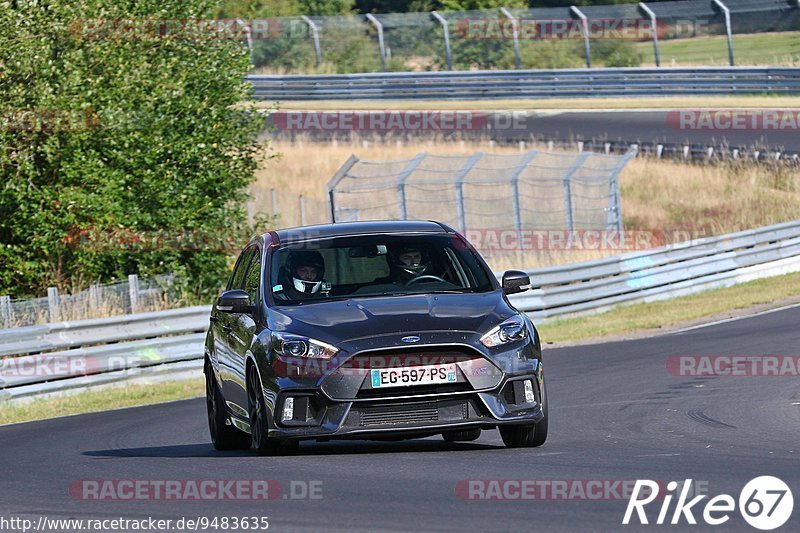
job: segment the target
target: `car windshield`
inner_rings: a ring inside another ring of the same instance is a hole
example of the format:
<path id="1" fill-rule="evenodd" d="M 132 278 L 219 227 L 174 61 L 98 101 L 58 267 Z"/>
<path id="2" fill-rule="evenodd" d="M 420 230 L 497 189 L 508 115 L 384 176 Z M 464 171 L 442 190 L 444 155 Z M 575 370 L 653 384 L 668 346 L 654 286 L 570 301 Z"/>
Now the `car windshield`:
<path id="1" fill-rule="evenodd" d="M 342 237 L 284 245 L 273 252 L 270 271 L 270 290 L 275 303 L 279 305 L 302 303 L 308 301 L 356 297 L 395 296 L 410 294 L 449 292 L 482 292 L 494 290 L 487 270 L 461 239 L 452 235 L 387 235 L 386 234 Z"/>

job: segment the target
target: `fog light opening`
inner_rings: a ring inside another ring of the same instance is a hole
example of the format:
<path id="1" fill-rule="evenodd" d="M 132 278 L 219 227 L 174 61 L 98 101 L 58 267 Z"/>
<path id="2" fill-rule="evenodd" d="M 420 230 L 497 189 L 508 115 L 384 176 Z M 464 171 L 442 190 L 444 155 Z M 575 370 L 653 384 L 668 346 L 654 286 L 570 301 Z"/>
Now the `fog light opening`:
<path id="1" fill-rule="evenodd" d="M 284 401 L 282 414 L 281 421 L 283 422 L 287 422 L 292 420 L 294 416 L 294 397 L 287 397 Z"/>
<path id="2" fill-rule="evenodd" d="M 532 381 L 528 380 L 524 380 L 524 393 L 525 401 L 529 403 L 534 403 L 535 399 Z"/>

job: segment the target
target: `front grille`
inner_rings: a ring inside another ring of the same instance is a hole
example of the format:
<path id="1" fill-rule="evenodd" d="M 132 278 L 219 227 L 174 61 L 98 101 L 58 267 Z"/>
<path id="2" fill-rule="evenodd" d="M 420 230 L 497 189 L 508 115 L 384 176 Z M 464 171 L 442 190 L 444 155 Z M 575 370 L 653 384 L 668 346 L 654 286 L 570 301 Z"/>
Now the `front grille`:
<path id="1" fill-rule="evenodd" d="M 450 400 L 448 401 L 437 401 L 402 403 L 396 403 L 359 408 L 352 411 L 351 416 L 357 417 L 357 425 L 362 427 L 375 426 L 382 426 L 415 425 L 423 423 L 442 421 L 456 421 L 469 418 L 468 400 Z"/>
<path id="2" fill-rule="evenodd" d="M 358 399 L 399 397 L 404 396 L 416 396 L 432 394 L 447 394 L 457 392 L 464 392 L 473 390 L 467 382 L 423 386 L 395 387 L 390 387 L 374 389 L 368 388 L 363 388 L 358 391 L 356 398 Z"/>

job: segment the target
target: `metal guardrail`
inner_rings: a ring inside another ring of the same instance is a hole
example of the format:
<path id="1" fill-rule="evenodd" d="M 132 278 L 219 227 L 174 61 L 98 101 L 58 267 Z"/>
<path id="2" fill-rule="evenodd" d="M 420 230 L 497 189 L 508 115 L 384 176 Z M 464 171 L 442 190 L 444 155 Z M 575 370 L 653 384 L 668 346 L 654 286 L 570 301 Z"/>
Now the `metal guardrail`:
<path id="1" fill-rule="evenodd" d="M 800 68 L 790 67 L 697 67 L 693 68 L 632 68 L 464 71 L 444 72 L 404 72 L 337 75 L 250 75 L 247 79 L 253 84 L 254 98 L 264 100 L 376 100 L 407 99 L 460 99 L 645 96 L 740 94 L 754 94 L 767 93 L 787 95 L 800 93 Z"/>
<path id="2" fill-rule="evenodd" d="M 601 311 L 616 304 L 659 300 L 726 286 L 759 278 L 800 271 L 800 224 L 799 220 L 770 226 L 587 262 L 527 270 L 532 280 L 533 290 L 509 297 L 517 308 L 538 319 Z M 28 327 L 0 331 L 0 399 L 29 397 L 146 377 L 152 379 L 182 375 L 198 375 L 202 365 L 204 333 L 208 324 L 209 306 L 200 306 L 167 311 Z"/>
<path id="3" fill-rule="evenodd" d="M 532 280 L 533 290 L 509 298 L 517 307 L 535 318 L 548 318 L 568 314 L 599 311 L 616 304 L 635 301 L 652 301 L 730 285 L 759 277 L 800 271 L 800 220 L 786 223 L 642 251 L 603 259 L 560 266 L 527 270 Z"/>

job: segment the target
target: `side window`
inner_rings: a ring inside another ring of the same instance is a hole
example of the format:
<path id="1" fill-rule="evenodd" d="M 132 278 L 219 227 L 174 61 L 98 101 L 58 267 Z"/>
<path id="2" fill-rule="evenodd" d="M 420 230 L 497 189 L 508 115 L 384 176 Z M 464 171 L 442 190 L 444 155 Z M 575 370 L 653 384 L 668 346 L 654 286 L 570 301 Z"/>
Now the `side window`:
<path id="1" fill-rule="evenodd" d="M 228 284 L 227 290 L 238 289 L 242 289 L 245 273 L 249 262 L 253 254 L 253 248 L 249 248 L 242 252 L 235 266 Z"/>
<path id="2" fill-rule="evenodd" d="M 255 247 L 255 254 L 253 259 L 251 262 L 245 278 L 245 282 L 244 289 L 249 295 L 251 303 L 255 304 L 260 300 L 259 295 L 260 281 L 261 265 L 260 250 Z"/>

